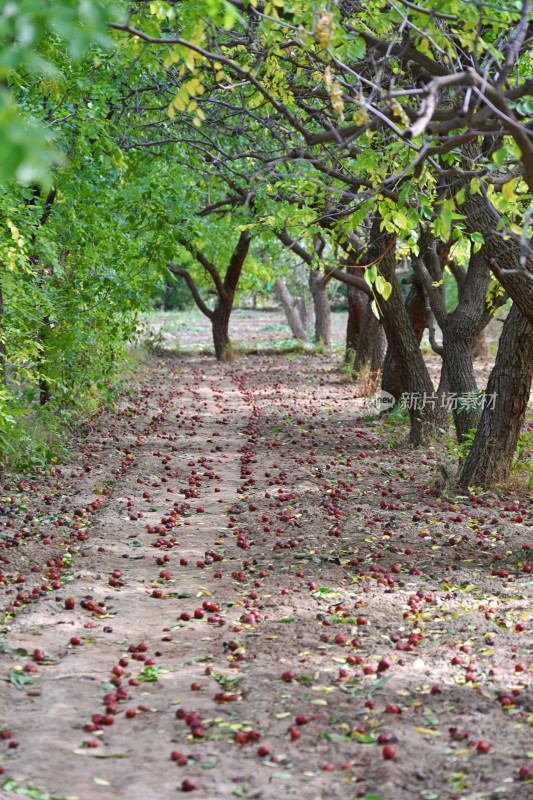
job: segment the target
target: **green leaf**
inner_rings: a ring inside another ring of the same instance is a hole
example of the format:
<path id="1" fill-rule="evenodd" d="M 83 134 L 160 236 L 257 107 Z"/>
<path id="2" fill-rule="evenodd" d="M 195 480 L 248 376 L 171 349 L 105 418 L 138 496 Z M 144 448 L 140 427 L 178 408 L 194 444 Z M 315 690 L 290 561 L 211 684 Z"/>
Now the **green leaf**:
<path id="1" fill-rule="evenodd" d="M 160 674 L 167 673 L 171 671 L 171 670 L 163 668 L 153 665 L 146 665 L 142 670 L 137 679 L 140 681 L 154 682 L 158 680 Z"/>
<path id="2" fill-rule="evenodd" d="M 349 58 L 355 61 L 360 61 L 364 57 L 366 50 L 366 44 L 363 38 L 358 36 L 354 38 L 350 37 L 347 46 L 347 54 Z"/>
<path id="3" fill-rule="evenodd" d="M 374 285 L 374 286 L 376 290 L 379 294 L 383 294 L 383 289 L 385 285 L 386 282 L 382 275 L 378 275 L 375 280 Z"/>
<path id="4" fill-rule="evenodd" d="M 2 788 L 13 793 L 29 797 L 35 800 L 50 800 L 52 796 L 58 800 L 67 800 L 63 798 L 56 795 L 51 795 L 47 792 L 39 789 L 29 784 L 22 786 L 12 779 L 8 779 L 4 783 Z"/>
<path id="5" fill-rule="evenodd" d="M 388 799 L 380 795 L 380 796 L 373 794 L 368 794 L 361 798 L 361 800 L 386 800 Z"/>
<path id="6" fill-rule="evenodd" d="M 507 146 L 503 146 L 495 152 L 492 156 L 493 160 L 499 168 L 504 165 L 507 158 L 510 154 L 510 150 Z"/>
<path id="7" fill-rule="evenodd" d="M 18 667 L 14 667 L 10 669 L 9 678 L 3 678 L 5 681 L 10 683 L 18 689 L 21 690 L 34 681 L 30 676 L 23 672 L 22 668 Z"/>
<path id="8" fill-rule="evenodd" d="M 368 695 L 369 699 L 373 693 L 382 686 L 387 683 L 390 679 L 394 677 L 394 673 L 390 673 L 390 674 L 384 677 L 379 680 L 373 685 L 371 690 Z"/>
<path id="9" fill-rule="evenodd" d="M 364 270 L 363 277 L 367 284 L 371 287 L 376 279 L 377 275 L 377 266 L 373 264 L 373 266 Z"/>
<path id="10" fill-rule="evenodd" d="M 478 192 L 479 192 L 481 184 L 480 178 L 475 177 L 471 179 L 470 188 L 470 194 L 474 194 Z"/>
<path id="11" fill-rule="evenodd" d="M 383 289 L 381 293 L 385 301 L 387 301 L 391 295 L 392 291 L 392 286 L 390 282 L 386 281 L 384 283 Z"/>

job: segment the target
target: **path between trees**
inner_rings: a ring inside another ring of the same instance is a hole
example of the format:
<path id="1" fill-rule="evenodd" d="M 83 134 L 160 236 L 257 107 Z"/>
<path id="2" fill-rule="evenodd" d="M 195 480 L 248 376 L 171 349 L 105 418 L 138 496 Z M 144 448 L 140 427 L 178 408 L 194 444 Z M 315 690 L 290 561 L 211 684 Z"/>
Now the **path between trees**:
<path id="1" fill-rule="evenodd" d="M 292 359 L 256 356 L 223 366 L 201 357 L 151 363 L 114 413 L 94 420 L 70 465 L 37 482 L 23 481 L 4 495 L 0 532 L 5 615 L 0 656 L 0 754 L 2 798 L 34 786 L 33 796 L 165 800 L 188 788 L 196 798 L 390 798 L 394 800 L 531 796 L 527 769 L 532 763 L 533 702 L 531 641 L 533 505 L 528 498 L 456 497 L 437 487 L 442 475 L 435 450 L 413 451 L 404 446 L 405 432 L 368 415 L 329 359 L 303 355 Z"/>

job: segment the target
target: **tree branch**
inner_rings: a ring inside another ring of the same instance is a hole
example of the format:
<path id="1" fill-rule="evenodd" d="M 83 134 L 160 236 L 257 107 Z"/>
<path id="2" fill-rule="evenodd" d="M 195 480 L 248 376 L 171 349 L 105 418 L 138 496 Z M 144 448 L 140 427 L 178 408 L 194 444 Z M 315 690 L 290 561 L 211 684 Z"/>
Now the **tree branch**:
<path id="1" fill-rule="evenodd" d="M 200 311 L 208 318 L 212 320 L 214 315 L 212 310 L 205 304 L 201 297 L 197 286 L 188 270 L 184 268 L 179 267 L 166 260 L 166 265 L 173 274 L 184 278 L 195 302 Z"/>
<path id="2" fill-rule="evenodd" d="M 327 271 L 325 277 L 326 278 L 332 277 L 341 282 L 354 287 L 365 293 L 368 297 L 373 298 L 373 294 L 370 288 L 364 279 L 362 278 L 344 271 L 338 268 L 330 268 L 326 266 Z"/>
<path id="3" fill-rule="evenodd" d="M 224 290 L 228 299 L 234 294 L 242 270 L 243 264 L 248 253 L 251 240 L 250 230 L 241 231 L 238 242 L 232 255 L 224 279 Z"/>
<path id="4" fill-rule="evenodd" d="M 419 241 L 420 248 L 418 257 L 413 260 L 412 264 L 413 270 L 417 278 L 420 282 L 429 301 L 430 305 L 430 309 L 434 314 L 438 324 L 442 329 L 446 323 L 447 312 L 443 296 L 437 287 L 433 287 L 433 279 L 424 262 L 424 256 L 431 245 L 428 246 L 428 238 L 433 235 L 428 232 L 422 235 Z"/>
<path id="5" fill-rule="evenodd" d="M 275 234 L 282 244 L 301 258 L 308 266 L 312 267 L 317 258 L 312 255 L 294 240 L 291 237 L 286 230 L 276 230 Z"/>
<path id="6" fill-rule="evenodd" d="M 194 256 L 197 260 L 207 271 L 210 275 L 215 285 L 217 293 L 223 300 L 227 300 L 226 290 L 219 274 L 214 264 L 211 263 L 203 254 L 200 250 L 183 238 L 178 238 L 177 241 Z"/>

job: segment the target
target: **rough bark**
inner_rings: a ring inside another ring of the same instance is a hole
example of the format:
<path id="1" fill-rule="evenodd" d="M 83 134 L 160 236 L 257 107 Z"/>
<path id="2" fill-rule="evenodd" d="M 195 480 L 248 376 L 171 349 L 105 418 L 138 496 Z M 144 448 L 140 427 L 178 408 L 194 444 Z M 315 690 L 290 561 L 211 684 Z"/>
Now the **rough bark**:
<path id="1" fill-rule="evenodd" d="M 459 295 L 458 304 L 452 313 L 447 312 L 441 288 L 435 284 L 442 284 L 443 264 L 435 244 L 420 258 L 413 262 L 414 271 L 423 287 L 427 303 L 426 311 L 428 315 L 434 315 L 444 336 L 442 346 L 438 346 L 432 338 L 432 326 L 430 325 L 430 339 L 435 350 L 442 355 L 443 361 L 438 393 L 445 401 L 444 394 L 451 393 L 450 404 L 459 443 L 468 437 L 469 431 L 476 427 L 480 412 L 470 398 L 477 389 L 472 357 L 475 343 L 492 316 L 486 300 L 490 277 L 487 248 L 485 243 L 477 253 L 472 250 L 467 271 L 455 269 Z"/>
<path id="2" fill-rule="evenodd" d="M 324 276 L 317 270 L 310 270 L 309 275 L 309 287 L 314 307 L 314 314 L 315 324 L 314 339 L 316 343 L 322 342 L 325 347 L 329 348 L 331 345 L 331 318 L 330 303 L 326 286 L 324 286 Z"/>
<path id="3" fill-rule="evenodd" d="M 442 354 L 443 362 L 438 393 L 445 401 L 444 392 L 450 391 L 454 396 L 451 405 L 458 441 L 464 441 L 470 430 L 476 426 L 479 413 L 473 402 L 461 402 L 460 398 L 467 397 L 477 390 L 472 358 L 473 341 L 490 319 L 490 313 L 486 305 L 486 296 L 490 278 L 490 272 L 484 251 L 485 244 L 478 253 L 472 251 L 468 269 L 465 275 L 461 276 L 459 301 L 453 313 L 447 313 L 442 289 L 442 263 L 434 242 L 421 257 L 413 261 L 413 269 L 424 290 L 428 302 L 427 315 L 433 314 L 443 334 L 442 348 L 432 341 L 434 348 Z"/>
<path id="4" fill-rule="evenodd" d="M 476 391 L 477 387 L 472 358 L 473 345 L 476 338 L 486 324 L 486 296 L 490 278 L 490 271 L 481 250 L 471 255 L 469 266 L 456 309 L 443 320 L 441 326 L 443 337 L 443 351 L 442 376 L 448 387 L 450 392 L 462 397 Z M 479 412 L 472 404 L 471 408 L 453 404 L 452 410 L 458 441 L 464 441 L 471 429 L 475 428 L 479 417 Z"/>
<path id="5" fill-rule="evenodd" d="M 303 342 L 308 342 L 308 336 L 303 325 L 297 306 L 284 281 L 278 277 L 275 282 L 273 288 L 276 296 L 281 304 L 294 338 Z"/>
<path id="6" fill-rule="evenodd" d="M 456 281 L 458 294 L 458 298 L 460 300 L 466 277 L 466 270 L 453 259 L 452 259 L 448 263 L 449 268 Z M 483 330 L 475 337 L 472 346 L 471 353 L 473 359 L 484 358 L 487 354 L 487 347 Z"/>
<path id="7" fill-rule="evenodd" d="M 517 303 L 513 305 L 502 330 L 496 360 L 486 388 L 486 402 L 473 443 L 463 467 L 460 479 L 462 486 L 485 486 L 504 480 L 510 472 L 513 457 L 528 404 L 533 373 L 533 327 L 521 313 Z M 494 395 L 494 408 L 490 401 Z"/>
<path id="8" fill-rule="evenodd" d="M 224 302 L 219 298 L 216 304 L 211 318 L 212 334 L 216 358 L 220 361 L 226 361 L 231 360 L 231 353 L 229 333 L 229 324 L 233 301 L 229 302 Z"/>
<path id="9" fill-rule="evenodd" d="M 473 360 L 482 359 L 486 358 L 488 354 L 488 349 L 484 331 L 481 331 L 475 338 L 472 345 L 471 351 L 471 355 Z"/>
<path id="10" fill-rule="evenodd" d="M 229 336 L 229 321 L 234 301 L 235 294 L 242 271 L 243 266 L 250 247 L 251 238 L 248 231 L 242 231 L 227 268 L 223 281 L 223 291 L 218 293 L 218 299 L 212 316 L 212 333 L 216 356 L 218 360 L 224 361 L 232 358 Z"/>
<path id="11" fill-rule="evenodd" d="M 363 318 L 366 303 L 368 298 L 362 291 L 353 286 L 348 285 L 347 289 L 348 309 L 348 315 L 346 335 L 345 361 L 349 360 L 352 353 L 357 353 L 358 341 Z"/>
<path id="12" fill-rule="evenodd" d="M 306 302 L 305 294 L 302 294 L 298 301 L 297 307 L 299 312 L 303 327 L 307 330 L 310 322 L 310 318 L 309 309 Z"/>
<path id="13" fill-rule="evenodd" d="M 413 401 L 409 403 L 410 429 L 410 442 L 417 447 L 422 443 L 431 430 L 435 431 L 442 422 L 442 410 L 437 402 L 428 399 L 435 397 L 434 388 L 404 305 L 396 273 L 396 261 L 394 247 L 395 238 L 391 233 L 379 233 L 381 219 L 376 215 L 371 234 L 372 246 L 369 251 L 368 263 L 379 258 L 379 272 L 391 285 L 391 293 L 386 302 L 381 295 L 378 299 L 378 307 L 392 355 L 398 366 L 401 381 Z M 424 406 L 419 408 L 415 398 L 419 398 Z"/>
<path id="14" fill-rule="evenodd" d="M 376 379 L 383 367 L 387 342 L 382 322 L 373 314 L 371 306 L 371 301 L 369 300 L 366 305 L 359 335 L 359 339 L 354 366 L 354 371 L 357 377 L 363 368 L 367 367 L 370 373 L 370 379 Z"/>
<path id="15" fill-rule="evenodd" d="M 504 237 L 498 227 L 499 216 L 488 199 L 482 193 L 471 194 L 467 189 L 464 202 L 460 208 L 461 214 L 465 215 L 464 224 L 469 233 L 479 232 L 483 235 L 485 243 L 482 249 L 488 265 L 508 294 L 529 322 L 533 325 L 533 256 L 530 248 L 525 254 L 525 263 L 521 266 L 521 243 L 518 237 Z M 459 187 L 459 181 L 456 185 L 451 184 L 450 191 L 455 192 Z M 478 152 L 474 149 L 471 154 L 474 159 Z"/>
<path id="16" fill-rule="evenodd" d="M 414 280 L 405 302 L 405 308 L 417 342 L 420 345 L 427 322 L 424 294 L 421 286 L 418 281 Z M 390 347 L 388 347 L 385 357 L 383 367 L 382 381 L 381 385 L 383 390 L 393 395 L 397 403 L 401 396 L 406 390 L 406 388 L 402 381 L 401 372 L 396 364 Z"/>

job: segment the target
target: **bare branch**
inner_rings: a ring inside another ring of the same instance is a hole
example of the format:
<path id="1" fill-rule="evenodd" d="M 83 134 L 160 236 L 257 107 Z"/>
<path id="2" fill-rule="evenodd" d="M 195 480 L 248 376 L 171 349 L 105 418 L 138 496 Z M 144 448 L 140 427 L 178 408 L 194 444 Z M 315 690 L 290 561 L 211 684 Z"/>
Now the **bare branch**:
<path id="1" fill-rule="evenodd" d="M 195 302 L 200 311 L 208 318 L 212 320 L 214 315 L 212 310 L 203 302 L 198 289 L 191 275 L 187 269 L 174 265 L 171 261 L 166 261 L 166 265 L 173 274 L 184 278 Z"/>
<path id="2" fill-rule="evenodd" d="M 226 291 L 222 280 L 214 264 L 207 259 L 200 250 L 183 238 L 178 238 L 177 241 L 194 256 L 197 260 L 207 271 L 210 275 L 214 283 L 218 295 L 223 299 L 227 299 Z"/>
<path id="3" fill-rule="evenodd" d="M 527 32 L 531 11 L 531 4 L 530 0 L 523 0 L 522 5 L 521 18 L 513 36 L 510 40 L 506 49 L 505 58 L 504 62 L 496 83 L 496 87 L 501 87 L 505 82 L 510 71 L 513 67 L 525 38 Z"/>
<path id="4" fill-rule="evenodd" d="M 370 288 L 364 279 L 335 267 L 324 266 L 327 270 L 325 277 L 326 278 L 332 277 L 341 282 L 354 287 L 365 293 L 368 297 L 373 298 L 373 294 Z"/>

